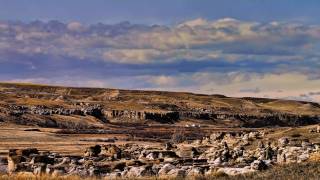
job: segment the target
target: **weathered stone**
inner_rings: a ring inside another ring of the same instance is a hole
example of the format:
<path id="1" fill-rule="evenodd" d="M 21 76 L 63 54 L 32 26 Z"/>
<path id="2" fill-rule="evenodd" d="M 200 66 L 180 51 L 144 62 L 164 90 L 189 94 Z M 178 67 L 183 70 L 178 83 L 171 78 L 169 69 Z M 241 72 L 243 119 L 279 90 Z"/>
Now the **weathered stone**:
<path id="1" fill-rule="evenodd" d="M 97 145 L 90 147 L 86 149 L 84 156 L 89 157 L 94 157 L 98 156 L 101 151 L 101 147 L 100 145 Z"/>
<path id="2" fill-rule="evenodd" d="M 299 163 L 304 162 L 308 160 L 310 156 L 308 153 L 306 153 L 299 155 L 297 158 L 297 162 Z"/>
<path id="3" fill-rule="evenodd" d="M 40 164 L 38 165 L 34 168 L 33 174 L 34 173 L 35 175 L 39 175 L 38 176 L 46 173 L 46 164 Z"/>
<path id="4" fill-rule="evenodd" d="M 165 150 L 171 150 L 175 147 L 171 144 L 173 143 L 168 142 L 166 143 L 165 144 Z"/>
<path id="5" fill-rule="evenodd" d="M 175 166 L 171 164 L 166 164 L 159 170 L 158 174 L 161 175 L 167 175 L 167 173 L 173 169 L 175 169 Z"/>
<path id="6" fill-rule="evenodd" d="M 265 161 L 260 160 L 256 160 L 252 162 L 250 166 L 251 166 L 251 169 L 256 170 L 262 170 L 267 169 L 267 165 L 263 162 Z"/>
<path id="7" fill-rule="evenodd" d="M 182 169 L 174 169 L 170 170 L 167 174 L 167 176 L 169 176 L 171 178 L 182 178 L 186 177 L 186 170 Z"/>
<path id="8" fill-rule="evenodd" d="M 202 176 L 204 173 L 204 169 L 200 167 L 192 167 L 188 173 L 188 176 L 192 177 L 196 176 L 194 177 L 198 176 Z"/>
<path id="9" fill-rule="evenodd" d="M 18 169 L 18 165 L 21 161 L 22 156 L 18 155 L 9 155 L 7 159 L 8 159 L 8 173 L 11 174 L 17 170 Z"/>
<path id="10" fill-rule="evenodd" d="M 289 139 L 287 137 L 283 137 L 278 140 L 279 145 L 283 147 L 289 144 Z"/>
<path id="11" fill-rule="evenodd" d="M 121 155 L 122 151 L 119 147 L 113 144 L 110 144 L 102 147 L 101 155 L 106 155 L 104 156 L 110 157 L 114 159 L 121 159 Z"/>
<path id="12" fill-rule="evenodd" d="M 218 171 L 216 172 L 220 173 L 224 173 L 228 175 L 233 176 L 241 174 L 251 173 L 255 172 L 255 170 L 248 168 L 232 168 L 228 167 L 226 168 L 222 168 L 218 169 Z"/>
<path id="13" fill-rule="evenodd" d="M 136 177 L 151 176 L 153 175 L 152 168 L 149 166 L 142 166 L 138 167 L 131 167 L 127 174 L 125 175 L 128 177 Z"/>
<path id="14" fill-rule="evenodd" d="M 317 125 L 316 130 L 317 133 L 320 133 L 320 125 Z"/>

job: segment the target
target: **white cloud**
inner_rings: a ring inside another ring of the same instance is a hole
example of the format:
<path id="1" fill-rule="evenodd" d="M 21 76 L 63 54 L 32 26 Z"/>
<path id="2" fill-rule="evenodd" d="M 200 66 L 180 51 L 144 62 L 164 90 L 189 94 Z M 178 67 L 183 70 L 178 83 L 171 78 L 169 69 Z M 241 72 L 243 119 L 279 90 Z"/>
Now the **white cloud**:
<path id="1" fill-rule="evenodd" d="M 94 59 L 104 61 L 108 60 L 121 63 L 131 63 L 135 64 L 153 62 L 157 60 L 163 63 L 171 62 L 171 60 L 184 59 L 191 60 L 210 60 L 218 58 L 230 59 L 235 61 L 247 56 L 251 59 L 258 59 L 262 54 L 266 60 L 271 59 L 284 59 L 289 56 L 293 57 L 298 54 L 304 57 L 316 54 L 316 45 L 320 40 L 320 26 L 310 25 L 289 24 L 277 22 L 264 23 L 240 21 L 234 19 L 226 18 L 214 21 L 209 21 L 202 19 L 197 19 L 181 23 L 170 27 L 160 26 L 143 26 L 127 25 L 123 27 L 121 25 L 99 26 L 85 26 L 78 22 L 71 22 L 67 24 L 51 25 L 49 31 L 46 23 L 34 27 L 28 24 L 19 24 L 1 23 L 0 28 L 4 30 L 0 35 L 2 46 L 4 45 L 11 47 L 9 53 L 25 48 L 31 51 L 23 51 L 18 53 L 28 54 L 28 52 L 35 53 L 42 53 L 43 50 L 46 54 L 74 56 L 83 59 Z"/>
<path id="2" fill-rule="evenodd" d="M 311 92 L 317 92 L 320 88 L 320 80 L 310 80 L 306 75 L 297 73 L 269 74 L 261 75 L 254 73 L 243 73 L 239 72 L 229 73 L 216 73 L 204 73 L 182 74 L 171 76 L 160 76 L 158 77 L 150 76 L 148 82 L 152 84 L 149 87 L 149 89 L 163 90 L 184 91 L 188 90 L 193 92 L 209 94 L 222 94 L 235 97 L 264 97 L 290 99 L 305 100 L 320 102 L 320 94 Z M 301 94 L 306 94 L 306 97 L 302 97 Z"/>
<path id="3" fill-rule="evenodd" d="M 160 75 L 162 76 L 153 76 L 148 79 L 149 82 L 157 86 L 164 87 L 176 86 L 178 82 L 177 82 L 175 78 L 170 76 Z"/>
<path id="4" fill-rule="evenodd" d="M 85 26 L 78 22 L 71 22 L 67 24 L 67 26 L 68 30 L 78 32 L 80 32 L 85 30 Z"/>
<path id="5" fill-rule="evenodd" d="M 133 64 L 147 63 L 155 59 L 158 59 L 158 56 L 160 56 L 161 52 L 157 50 L 151 49 L 124 49 L 122 50 L 116 50 L 108 51 L 103 54 L 104 59 L 107 61 L 113 61 L 113 62 Z"/>

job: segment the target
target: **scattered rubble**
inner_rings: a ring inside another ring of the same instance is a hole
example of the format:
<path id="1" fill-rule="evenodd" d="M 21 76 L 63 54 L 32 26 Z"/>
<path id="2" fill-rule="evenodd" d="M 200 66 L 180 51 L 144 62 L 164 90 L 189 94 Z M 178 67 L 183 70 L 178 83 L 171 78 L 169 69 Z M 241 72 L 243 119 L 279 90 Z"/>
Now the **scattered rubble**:
<path id="1" fill-rule="evenodd" d="M 255 131 L 251 132 L 246 132 L 228 133 L 224 132 L 212 134 L 200 141 L 195 141 L 188 144 L 184 143 L 176 144 L 166 143 L 161 147 L 146 146 L 134 144 L 126 144 L 118 145 L 112 144 L 91 146 L 87 148 L 82 156 L 64 156 L 54 153 L 38 151 L 37 149 L 11 149 L 7 157 L 8 161 L 7 169 L 9 174 L 21 172 L 27 172 L 36 175 L 46 174 L 53 176 L 60 176 L 77 175 L 83 177 L 90 177 L 95 176 L 113 178 L 129 178 L 153 176 L 178 178 L 180 177 L 209 175 L 213 173 L 222 173 L 230 175 L 234 175 L 248 173 L 265 170 L 277 164 L 300 163 L 308 160 L 311 153 L 319 152 L 318 145 L 306 141 L 302 141 L 298 144 L 291 143 L 291 139 L 287 137 L 280 138 L 277 142 L 264 142 L 260 140 L 265 136 L 265 132 L 261 131 Z M 256 145 L 252 147 L 248 147 L 248 142 Z"/>

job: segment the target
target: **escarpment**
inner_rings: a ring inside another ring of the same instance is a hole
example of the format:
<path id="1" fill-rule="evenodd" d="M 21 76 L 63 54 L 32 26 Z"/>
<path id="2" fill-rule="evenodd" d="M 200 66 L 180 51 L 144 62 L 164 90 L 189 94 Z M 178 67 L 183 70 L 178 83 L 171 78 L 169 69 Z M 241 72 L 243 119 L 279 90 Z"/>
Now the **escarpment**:
<path id="1" fill-rule="evenodd" d="M 0 83 L 0 122 L 6 122 L 6 121 L 28 125 L 34 122 L 38 125 L 43 126 L 64 126 L 60 124 L 71 123 L 81 124 L 87 126 L 102 126 L 107 123 L 140 123 L 147 124 L 151 123 L 170 124 L 178 123 L 187 124 L 191 122 L 198 124 L 205 124 L 222 126 L 243 127 L 286 126 L 297 126 L 302 125 L 315 124 L 320 122 L 320 105 L 316 103 L 273 99 L 245 98 L 235 98 L 218 95 L 204 95 L 188 93 L 151 91 L 122 90 L 95 88 L 76 88 L 36 85 L 10 84 Z"/>
<path id="2" fill-rule="evenodd" d="M 37 115 L 45 118 L 49 118 L 54 115 L 67 116 L 74 116 L 78 117 L 85 116 L 92 116 L 102 123 L 106 123 L 110 122 L 115 123 L 144 123 L 150 121 L 158 123 L 173 123 L 187 119 L 192 120 L 198 120 L 209 123 L 213 123 L 226 120 L 236 122 L 243 127 L 253 127 L 276 126 L 296 126 L 320 123 L 320 115 L 301 115 L 277 112 L 261 113 L 257 114 L 211 111 L 196 110 L 190 111 L 185 110 L 177 111 L 168 111 L 142 110 L 138 111 L 134 110 L 122 110 L 108 109 L 98 104 L 88 104 L 86 105 L 76 105 L 72 108 L 39 106 L 31 106 L 9 105 L 6 110 L 1 109 L 6 115 L 17 118 L 23 117 L 23 115 Z"/>

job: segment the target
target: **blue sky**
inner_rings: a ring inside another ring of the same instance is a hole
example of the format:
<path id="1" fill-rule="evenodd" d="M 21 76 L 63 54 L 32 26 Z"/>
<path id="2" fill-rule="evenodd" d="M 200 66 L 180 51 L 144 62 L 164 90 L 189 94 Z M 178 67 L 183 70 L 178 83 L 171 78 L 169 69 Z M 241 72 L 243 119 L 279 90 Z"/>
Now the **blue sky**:
<path id="1" fill-rule="evenodd" d="M 224 94 L 230 96 L 247 96 L 281 98 L 320 102 L 320 50 L 320 1 L 312 0 L 305 1 L 295 0 L 180 0 L 89 0 L 0 0 L 0 81 L 43 83 L 76 86 L 107 87 L 131 89 L 149 89 L 192 92 L 212 94 Z"/>
<path id="2" fill-rule="evenodd" d="M 41 20 L 45 21 L 54 19 L 62 21 L 78 21 L 90 24 L 99 22 L 108 23 L 116 23 L 120 21 L 128 21 L 136 23 L 175 23 L 190 19 L 201 17 L 211 20 L 229 17 L 245 20 L 256 21 L 294 21 L 319 22 L 320 10 L 319 12 L 320 2 L 317 0 L 308 0 L 306 1 L 296 0 L 206 0 L 115 0 L 48 0 L 1 0 L 0 13 L 0 18 L 4 20 L 20 20 L 24 21 Z"/>

